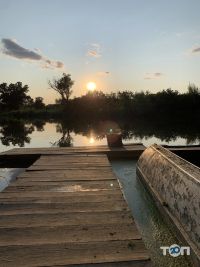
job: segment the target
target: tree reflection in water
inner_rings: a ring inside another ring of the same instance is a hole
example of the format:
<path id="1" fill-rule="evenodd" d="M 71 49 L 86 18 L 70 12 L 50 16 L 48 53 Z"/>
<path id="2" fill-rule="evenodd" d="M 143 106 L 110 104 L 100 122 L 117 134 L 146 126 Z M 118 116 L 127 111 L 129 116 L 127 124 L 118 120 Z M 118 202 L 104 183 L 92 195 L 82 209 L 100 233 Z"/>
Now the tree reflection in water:
<path id="1" fill-rule="evenodd" d="M 44 120 L 34 120 L 36 121 L 32 122 L 33 126 L 37 129 L 36 130 L 40 132 L 44 131 L 44 127 L 46 123 L 46 121 Z"/>
<path id="2" fill-rule="evenodd" d="M 56 132 L 58 132 L 62 134 L 61 138 L 57 141 L 52 144 L 53 146 L 64 147 L 69 147 L 73 146 L 73 139 L 70 134 L 71 131 L 70 130 L 67 125 L 63 122 L 62 122 L 56 125 Z"/>
<path id="3" fill-rule="evenodd" d="M 28 135 L 32 133 L 34 130 L 34 129 L 33 125 L 24 125 L 26 124 L 22 121 L 18 121 L 14 120 L 15 121 L 9 121 L 2 125 L 1 124 L 0 133 L 0 139 L 3 145 L 7 146 L 14 145 L 14 146 L 17 145 L 21 147 L 22 147 L 26 144 L 24 143 L 30 143 L 31 139 Z"/>
<path id="4" fill-rule="evenodd" d="M 95 141 L 101 141 L 111 129 L 114 132 L 121 132 L 123 140 L 135 142 L 139 142 L 157 137 L 159 144 L 173 142 L 175 145 L 178 138 L 184 139 L 187 145 L 197 144 L 200 143 L 200 125 L 196 122 L 188 121 L 180 122 L 168 121 L 164 120 L 158 121 L 157 120 L 151 121 L 143 119 L 144 120 L 132 120 L 113 122 L 115 121 L 94 121 L 80 120 L 82 121 L 72 120 L 68 121 L 64 120 L 59 121 L 38 119 L 26 121 L 13 119 L 7 121 L 5 120 L 0 122 L 0 140 L 3 146 L 17 146 L 22 147 L 31 142 L 31 134 L 35 131 L 42 132 L 46 131 L 44 137 L 42 135 L 38 134 L 40 141 L 53 133 L 48 131 L 46 127 L 46 130 L 44 125 L 48 122 L 56 126 L 56 132 L 61 134 L 61 137 L 55 142 L 49 144 L 49 146 L 68 147 L 73 146 L 74 141 L 71 135 L 73 134 L 87 137 L 89 145 L 95 145 Z M 46 139 L 44 139 L 45 144 Z"/>

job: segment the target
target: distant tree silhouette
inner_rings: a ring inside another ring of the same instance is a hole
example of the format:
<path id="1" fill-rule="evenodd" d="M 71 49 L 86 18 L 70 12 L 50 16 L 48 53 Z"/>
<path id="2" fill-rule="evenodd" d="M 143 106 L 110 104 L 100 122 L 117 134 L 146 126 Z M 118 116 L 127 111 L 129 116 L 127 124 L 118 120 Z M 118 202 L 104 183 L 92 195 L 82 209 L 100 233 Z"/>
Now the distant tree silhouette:
<path id="1" fill-rule="evenodd" d="M 34 103 L 33 102 L 33 107 L 37 109 L 41 109 L 45 107 L 45 105 L 43 101 L 43 98 L 41 97 L 36 97 Z"/>
<path id="2" fill-rule="evenodd" d="M 100 91 L 90 92 L 84 95 L 70 99 L 70 96 L 72 92 L 71 88 L 74 83 L 71 79 L 70 74 L 63 73 L 62 77 L 49 82 L 50 87 L 59 93 L 60 98 L 56 100 L 56 104 L 47 105 L 45 109 L 41 110 L 44 106 L 43 99 L 39 96 L 34 100 L 29 96 L 27 95 L 28 89 L 27 85 L 23 86 L 20 82 L 8 85 L 6 83 L 0 84 L 0 108 L 3 112 L 2 113 L 12 110 L 8 115 L 13 116 L 17 115 L 26 118 L 47 118 L 51 119 L 58 118 L 65 118 L 67 113 L 68 120 L 71 121 L 79 120 L 84 121 L 90 120 L 91 121 L 100 119 L 104 120 L 127 119 L 125 118 L 133 119 L 137 118 L 141 119 L 146 118 L 151 119 L 157 119 L 162 118 L 163 122 L 168 118 L 176 117 L 177 118 L 199 118 L 200 114 L 200 88 L 193 84 L 189 84 L 187 93 L 180 93 L 179 91 L 170 89 L 170 88 L 154 93 L 147 92 L 121 91 L 114 93 L 104 93 Z M 64 140 L 70 143 L 66 133 L 63 139 Z M 13 110 L 17 110 L 15 114 Z M 61 105 L 65 103 L 68 105 Z"/>
<path id="3" fill-rule="evenodd" d="M 200 89 L 194 84 L 189 84 L 188 87 L 188 94 L 193 95 L 200 95 Z"/>
<path id="4" fill-rule="evenodd" d="M 24 85 L 24 87 L 21 82 L 18 82 L 14 84 L 13 83 L 9 84 L 5 83 L 0 84 L 0 104 L 3 109 L 16 110 L 25 105 L 28 100 L 30 101 L 30 98 L 27 94 L 29 90 L 28 89 L 28 85 Z"/>
<path id="5" fill-rule="evenodd" d="M 73 80 L 72 82 L 71 76 L 72 75 L 63 73 L 63 76 L 59 79 L 53 79 L 53 81 L 48 81 L 48 83 L 50 87 L 51 88 L 60 94 L 61 98 L 61 103 L 67 103 L 72 93 L 71 87 L 73 86 L 74 82 Z"/>
<path id="6" fill-rule="evenodd" d="M 34 100 L 29 96 L 28 95 L 24 103 L 24 107 L 32 107 L 34 103 Z"/>

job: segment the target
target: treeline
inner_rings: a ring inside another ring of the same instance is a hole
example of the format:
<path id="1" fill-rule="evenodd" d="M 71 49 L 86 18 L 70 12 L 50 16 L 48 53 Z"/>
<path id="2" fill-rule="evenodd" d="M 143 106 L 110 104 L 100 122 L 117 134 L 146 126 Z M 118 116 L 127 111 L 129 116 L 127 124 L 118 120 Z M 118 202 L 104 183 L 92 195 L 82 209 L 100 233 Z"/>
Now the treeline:
<path id="1" fill-rule="evenodd" d="M 69 97 L 72 93 L 71 89 L 72 83 L 68 89 L 69 94 L 61 92 L 62 97 L 56 101 L 58 103 L 45 106 L 43 98 L 39 97 L 32 99 L 28 94 L 29 90 L 27 85 L 23 86 L 21 82 L 7 85 L 6 83 L 0 84 L 0 108 L 1 114 L 12 114 L 17 115 L 20 117 L 31 117 L 38 116 L 42 118 L 54 118 L 59 117 L 79 120 L 90 119 L 103 119 L 146 118 L 150 119 L 161 118 L 178 118 L 182 119 L 191 118 L 197 118 L 200 114 L 200 89 L 193 84 L 189 84 L 188 89 L 186 93 L 179 93 L 178 91 L 170 89 L 163 90 L 156 93 L 144 92 L 122 91 L 115 93 L 106 94 L 100 91 L 89 92 L 85 95 L 71 99 Z M 59 89 L 63 83 L 66 90 L 66 85 L 62 82 L 62 84 L 56 84 Z M 64 76 L 68 78 L 68 84 L 70 80 L 69 76 Z"/>
<path id="2" fill-rule="evenodd" d="M 154 94 L 149 92 L 139 92 L 125 91 L 116 93 L 106 94 L 100 92 L 88 93 L 87 95 L 77 98 L 75 98 L 69 101 L 69 108 L 74 116 L 96 116 L 100 118 L 119 117 L 117 118 L 138 117 L 151 117 L 151 118 L 163 116 L 167 117 L 185 115 L 183 116 L 200 115 L 200 89 L 193 85 L 189 85 L 187 93 L 180 93 L 171 89 L 167 89 Z"/>

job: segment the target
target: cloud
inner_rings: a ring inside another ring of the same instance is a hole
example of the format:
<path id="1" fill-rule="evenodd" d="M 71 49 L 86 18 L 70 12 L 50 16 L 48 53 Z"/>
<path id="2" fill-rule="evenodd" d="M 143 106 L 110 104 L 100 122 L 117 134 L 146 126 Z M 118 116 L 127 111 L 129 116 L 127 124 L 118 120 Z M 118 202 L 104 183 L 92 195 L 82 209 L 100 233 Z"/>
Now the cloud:
<path id="1" fill-rule="evenodd" d="M 47 59 L 46 58 L 44 65 L 43 63 L 42 68 L 50 69 L 59 68 L 64 68 L 64 63 L 60 61 L 54 61 Z"/>
<path id="2" fill-rule="evenodd" d="M 148 80 L 152 79 L 156 79 L 159 78 L 164 75 L 164 74 L 160 72 L 156 72 L 154 73 L 146 73 L 144 79 L 150 79 Z"/>
<path id="3" fill-rule="evenodd" d="M 38 48 L 34 48 L 34 49 L 37 53 L 41 53 L 41 50 Z"/>
<path id="4" fill-rule="evenodd" d="M 87 56 L 88 56 L 92 57 L 97 58 L 101 57 L 101 48 L 99 44 L 91 44 L 90 47 L 87 52 Z"/>
<path id="5" fill-rule="evenodd" d="M 64 68 L 64 63 L 60 61 L 56 61 L 57 68 Z"/>
<path id="6" fill-rule="evenodd" d="M 18 44 L 13 40 L 9 39 L 2 39 L 2 43 L 4 48 L 3 48 L 2 52 L 7 55 L 20 59 L 40 60 L 42 59 L 42 56 L 35 52 L 24 48 Z"/>
<path id="7" fill-rule="evenodd" d="M 193 53 L 199 53 L 200 51 L 200 47 L 197 47 L 193 49 L 192 52 Z"/>
<path id="8" fill-rule="evenodd" d="M 93 57 L 100 57 L 101 56 L 97 51 L 93 50 L 88 50 L 88 51 L 87 55 Z"/>
<path id="9" fill-rule="evenodd" d="M 157 73 L 154 73 L 154 76 L 158 77 L 163 76 L 163 74 L 159 72 L 155 72 Z"/>
<path id="10" fill-rule="evenodd" d="M 110 75 L 110 72 L 108 71 L 103 71 L 101 72 L 97 72 L 97 75 L 102 77 Z"/>
<path id="11" fill-rule="evenodd" d="M 8 56 L 18 59 L 22 60 L 26 60 L 34 62 L 38 62 L 41 63 L 42 68 L 47 68 L 51 69 L 58 68 L 63 68 L 64 66 L 64 64 L 60 61 L 54 61 L 47 58 L 42 55 L 39 49 L 33 49 L 36 51 L 32 51 L 19 45 L 16 40 L 10 39 L 3 39 L 1 40 L 3 47 L 1 50 L 2 53 Z"/>

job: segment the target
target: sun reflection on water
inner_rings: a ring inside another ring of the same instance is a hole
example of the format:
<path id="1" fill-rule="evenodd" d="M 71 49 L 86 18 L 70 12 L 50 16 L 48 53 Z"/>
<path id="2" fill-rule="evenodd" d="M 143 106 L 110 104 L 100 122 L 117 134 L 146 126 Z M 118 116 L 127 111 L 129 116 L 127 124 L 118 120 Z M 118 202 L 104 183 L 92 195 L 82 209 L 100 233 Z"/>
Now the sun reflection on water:
<path id="1" fill-rule="evenodd" d="M 95 141 L 94 137 L 90 137 L 89 139 L 89 143 L 92 144 L 96 143 L 95 142 Z"/>

